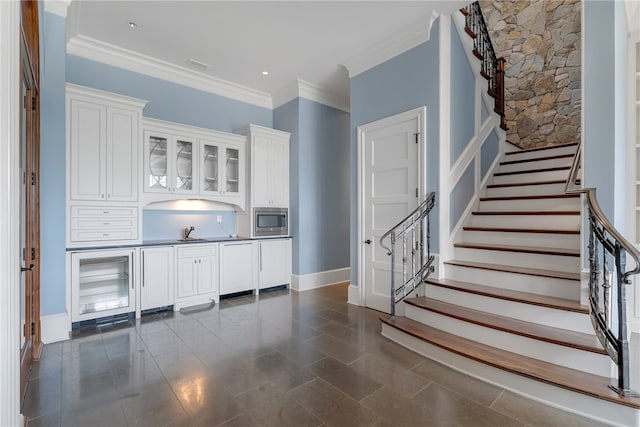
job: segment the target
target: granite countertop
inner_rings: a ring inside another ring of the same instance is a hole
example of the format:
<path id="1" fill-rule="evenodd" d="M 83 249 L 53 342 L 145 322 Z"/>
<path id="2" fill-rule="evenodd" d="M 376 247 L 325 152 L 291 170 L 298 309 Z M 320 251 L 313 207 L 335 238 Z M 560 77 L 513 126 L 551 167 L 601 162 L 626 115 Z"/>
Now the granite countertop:
<path id="1" fill-rule="evenodd" d="M 216 237 L 209 237 L 197 238 L 188 240 L 174 239 L 145 240 L 140 244 L 110 245 L 85 247 L 70 247 L 65 250 L 70 251 L 79 251 L 105 249 L 120 249 L 140 247 L 167 246 L 171 246 L 191 244 L 195 244 L 218 243 L 239 241 L 254 240 L 263 240 L 276 238 L 291 238 L 291 236 L 258 237 L 253 238 L 244 236 L 220 236 Z"/>

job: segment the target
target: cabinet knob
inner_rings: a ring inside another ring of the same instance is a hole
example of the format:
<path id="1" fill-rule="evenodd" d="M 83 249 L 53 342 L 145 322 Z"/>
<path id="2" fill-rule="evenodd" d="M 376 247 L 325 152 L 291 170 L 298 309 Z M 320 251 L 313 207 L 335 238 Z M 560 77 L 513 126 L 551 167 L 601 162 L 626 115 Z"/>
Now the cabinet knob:
<path id="1" fill-rule="evenodd" d="M 101 199 L 104 199 L 105 197 L 105 195 L 103 194 L 101 194 Z"/>
<path id="2" fill-rule="evenodd" d="M 197 263 L 197 260 L 194 259 L 194 263 Z"/>

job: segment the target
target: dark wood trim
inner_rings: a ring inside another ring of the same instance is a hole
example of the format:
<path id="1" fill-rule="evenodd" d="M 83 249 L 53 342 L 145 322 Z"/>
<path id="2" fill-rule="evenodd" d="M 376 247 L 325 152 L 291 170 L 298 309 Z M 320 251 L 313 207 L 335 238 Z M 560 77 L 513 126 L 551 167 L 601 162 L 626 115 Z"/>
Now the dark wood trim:
<path id="1" fill-rule="evenodd" d="M 462 15 L 466 16 L 470 15 L 469 14 L 466 8 L 462 8 L 458 10 L 462 13 Z"/>
<path id="2" fill-rule="evenodd" d="M 483 215 L 487 216 L 492 215 L 537 215 L 541 216 L 556 215 L 580 215 L 580 211 L 474 211 L 471 215 Z"/>
<path id="3" fill-rule="evenodd" d="M 529 268 L 495 264 L 483 263 L 470 261 L 452 260 L 443 262 L 445 264 L 467 268 L 478 269 L 516 274 L 520 274 L 525 275 L 577 281 L 581 281 L 580 273 L 575 273 Z"/>
<path id="4" fill-rule="evenodd" d="M 557 167 L 541 168 L 535 169 L 531 169 L 514 171 L 506 172 L 497 172 L 492 175 L 496 176 L 505 176 L 518 175 L 532 173 L 538 173 L 549 172 L 569 170 L 572 166 L 561 166 Z"/>
<path id="5" fill-rule="evenodd" d="M 462 292 L 498 299 L 560 310 L 585 314 L 589 314 L 589 307 L 581 304 L 577 301 L 518 291 L 475 284 L 447 279 L 433 279 L 429 278 L 424 281 L 435 286 L 451 289 Z"/>
<path id="6" fill-rule="evenodd" d="M 477 37 L 477 35 L 469 28 L 465 26 L 465 31 L 472 39 L 476 39 Z"/>
<path id="7" fill-rule="evenodd" d="M 469 323 L 496 330 L 544 342 L 598 354 L 607 355 L 606 351 L 601 347 L 595 335 L 591 335 L 528 322 L 513 318 L 501 316 L 424 297 L 404 299 L 406 303 L 422 309 Z"/>
<path id="8" fill-rule="evenodd" d="M 492 188 L 513 187 L 521 186 L 538 185 L 562 184 L 564 184 L 567 182 L 564 180 L 549 180 L 547 181 L 535 181 L 516 183 L 493 184 L 488 184 L 486 188 Z"/>
<path id="9" fill-rule="evenodd" d="M 505 233 L 523 233 L 546 234 L 556 234 L 577 235 L 581 234 L 579 230 L 544 229 L 516 228 L 483 227 L 478 227 L 467 226 L 463 227 L 464 232 L 465 231 L 496 232 Z"/>
<path id="10" fill-rule="evenodd" d="M 482 201 L 497 201 L 520 200 L 532 200 L 555 199 L 569 199 L 580 198 L 580 194 L 552 194 L 550 195 L 541 195 L 519 196 L 507 196 L 485 197 L 480 197 L 479 200 Z"/>
<path id="11" fill-rule="evenodd" d="M 472 51 L 473 55 L 477 58 L 482 61 L 484 60 L 484 56 L 478 51 L 474 48 Z"/>
<path id="12" fill-rule="evenodd" d="M 566 154 L 562 155 L 548 156 L 542 157 L 525 159 L 506 161 L 500 162 L 500 166 L 508 165 L 524 163 L 531 162 L 540 161 L 553 160 L 558 159 L 571 158 L 575 157 L 575 154 Z"/>
<path id="13" fill-rule="evenodd" d="M 492 347 L 442 331 L 403 317 L 390 318 L 385 316 L 380 319 L 387 325 L 425 342 L 459 355 L 496 368 L 531 379 L 603 400 L 637 409 L 640 409 L 640 398 L 620 396 L 608 387 L 612 383 L 610 378 L 586 373 L 575 369 L 567 368 Z"/>
<path id="14" fill-rule="evenodd" d="M 506 152 L 505 155 L 511 155 L 523 153 L 535 152 L 554 149 L 563 148 L 572 146 L 576 146 L 578 145 L 577 141 L 572 143 L 560 144 L 541 147 L 537 147 L 524 149 L 517 151 L 510 152 Z M 518 146 L 511 142 L 509 142 L 513 145 Z"/>
<path id="15" fill-rule="evenodd" d="M 453 247 L 467 249 L 472 249 L 496 251 L 503 252 L 526 253 L 544 255 L 580 257 L 580 251 L 576 249 L 554 248 L 547 248 L 523 246 L 516 246 L 496 245 L 488 244 L 466 243 L 455 243 Z"/>

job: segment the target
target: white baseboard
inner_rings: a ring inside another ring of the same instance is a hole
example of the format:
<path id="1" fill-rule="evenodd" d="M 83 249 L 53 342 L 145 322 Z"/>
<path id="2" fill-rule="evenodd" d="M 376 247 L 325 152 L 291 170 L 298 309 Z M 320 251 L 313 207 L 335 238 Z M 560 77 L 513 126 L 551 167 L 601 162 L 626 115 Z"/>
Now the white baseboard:
<path id="1" fill-rule="evenodd" d="M 350 268 L 337 269 L 302 275 L 298 275 L 292 274 L 291 279 L 291 289 L 299 291 L 304 291 L 318 288 L 344 282 L 348 282 L 350 279 Z"/>
<path id="2" fill-rule="evenodd" d="M 354 305 L 361 306 L 362 302 L 360 296 L 360 290 L 358 286 L 351 284 L 350 284 L 348 288 L 348 298 L 347 302 Z"/>
<path id="3" fill-rule="evenodd" d="M 54 343 L 60 341 L 68 340 L 70 331 L 71 323 L 70 319 L 67 313 L 61 313 L 47 316 L 42 316 L 40 320 L 41 324 L 41 339 L 44 344 Z"/>

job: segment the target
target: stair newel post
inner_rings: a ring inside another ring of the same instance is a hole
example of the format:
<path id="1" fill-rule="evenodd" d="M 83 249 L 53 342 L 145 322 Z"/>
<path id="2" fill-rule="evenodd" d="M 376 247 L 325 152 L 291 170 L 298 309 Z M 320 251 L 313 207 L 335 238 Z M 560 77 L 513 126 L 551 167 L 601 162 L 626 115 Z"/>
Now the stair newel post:
<path id="1" fill-rule="evenodd" d="M 391 269 L 390 302 L 390 314 L 393 318 L 395 315 L 395 250 L 396 238 L 395 231 L 392 231 L 390 235 L 390 245 L 391 249 L 390 253 L 391 261 Z"/>

